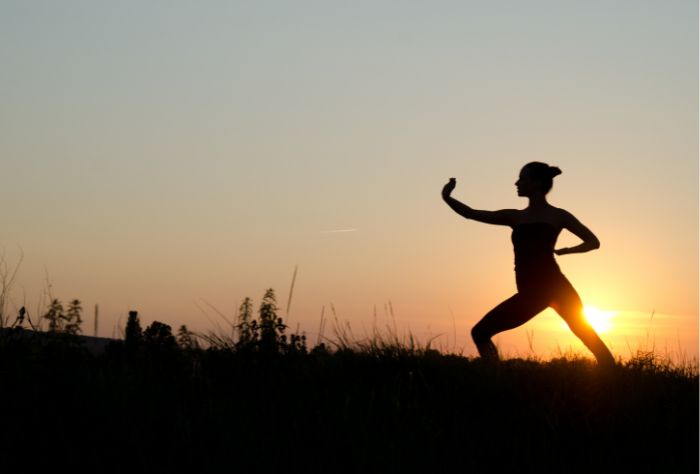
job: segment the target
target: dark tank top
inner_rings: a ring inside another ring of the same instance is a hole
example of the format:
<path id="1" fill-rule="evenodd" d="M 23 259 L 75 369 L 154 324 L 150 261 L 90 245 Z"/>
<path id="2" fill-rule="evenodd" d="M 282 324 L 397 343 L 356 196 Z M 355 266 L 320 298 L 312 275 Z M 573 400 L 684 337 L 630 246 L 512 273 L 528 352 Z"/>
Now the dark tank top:
<path id="1" fill-rule="evenodd" d="M 560 270 L 554 258 L 554 247 L 560 230 L 549 223 L 541 222 L 514 224 L 511 238 L 514 248 L 516 277 L 518 281 L 528 280 L 532 283 L 536 280 L 546 279 L 561 274 Z"/>

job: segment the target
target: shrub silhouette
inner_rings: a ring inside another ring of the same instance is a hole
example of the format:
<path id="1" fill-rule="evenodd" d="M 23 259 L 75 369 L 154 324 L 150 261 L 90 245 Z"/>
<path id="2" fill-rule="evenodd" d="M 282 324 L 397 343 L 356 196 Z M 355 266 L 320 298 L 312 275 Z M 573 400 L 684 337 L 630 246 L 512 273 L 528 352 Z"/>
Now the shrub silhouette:
<path id="1" fill-rule="evenodd" d="M 158 346 L 166 348 L 174 348 L 178 346 L 175 338 L 172 334 L 171 326 L 155 320 L 143 333 L 143 343 L 149 346 Z"/>
<path id="2" fill-rule="evenodd" d="M 64 334 L 76 335 L 81 332 L 80 326 L 82 322 L 81 316 L 82 308 L 79 300 L 76 299 L 71 301 L 66 313 L 62 304 L 58 299 L 54 299 L 51 303 L 47 311 L 42 317 L 49 321 L 48 332 L 66 333 Z"/>
<path id="3" fill-rule="evenodd" d="M 236 350 L 243 351 L 254 351 L 267 354 L 298 353 L 306 353 L 306 335 L 292 334 L 289 339 L 285 333 L 287 326 L 277 313 L 278 309 L 274 291 L 271 287 L 265 292 L 258 311 L 258 319 L 254 319 L 252 301 L 248 296 L 244 299 L 239 309 L 238 321 L 235 327 L 238 332 L 238 339 L 235 345 Z"/>
<path id="4" fill-rule="evenodd" d="M 185 349 L 198 349 L 199 347 L 195 334 L 188 330 L 187 325 L 181 325 L 178 331 L 176 339 L 177 344 L 180 348 Z"/>

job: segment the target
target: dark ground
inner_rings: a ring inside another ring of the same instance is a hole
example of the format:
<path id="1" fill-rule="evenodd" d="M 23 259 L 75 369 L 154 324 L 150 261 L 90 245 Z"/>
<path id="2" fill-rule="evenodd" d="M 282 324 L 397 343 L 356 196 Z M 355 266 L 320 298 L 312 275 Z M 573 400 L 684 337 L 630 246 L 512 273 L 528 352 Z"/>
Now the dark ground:
<path id="1" fill-rule="evenodd" d="M 386 473 L 495 472 L 698 473 L 698 373 L 656 365 L 652 358 L 640 358 L 613 372 L 603 372 L 583 360 L 557 360 L 545 363 L 515 359 L 491 366 L 476 360 L 424 351 L 389 350 L 379 353 L 345 351 L 278 354 L 227 350 L 181 350 L 173 347 L 112 345 L 103 355 L 94 355 L 69 338 L 20 339 L 5 337 L 0 340 L 0 460 L 4 472 L 19 472 L 35 466 L 54 470 L 62 466 L 78 472 L 175 471 L 212 472 L 319 472 Z"/>

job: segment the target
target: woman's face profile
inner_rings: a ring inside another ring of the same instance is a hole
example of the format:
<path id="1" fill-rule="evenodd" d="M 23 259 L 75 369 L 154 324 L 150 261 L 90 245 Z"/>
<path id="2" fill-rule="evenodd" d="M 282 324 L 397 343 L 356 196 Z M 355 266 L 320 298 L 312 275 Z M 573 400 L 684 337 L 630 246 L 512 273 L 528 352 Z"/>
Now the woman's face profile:
<path id="1" fill-rule="evenodd" d="M 539 191 L 539 183 L 531 177 L 531 173 L 525 168 L 523 168 L 520 173 L 518 179 L 515 184 L 517 189 L 518 196 L 522 196 L 527 197 L 531 195 L 535 192 Z"/>

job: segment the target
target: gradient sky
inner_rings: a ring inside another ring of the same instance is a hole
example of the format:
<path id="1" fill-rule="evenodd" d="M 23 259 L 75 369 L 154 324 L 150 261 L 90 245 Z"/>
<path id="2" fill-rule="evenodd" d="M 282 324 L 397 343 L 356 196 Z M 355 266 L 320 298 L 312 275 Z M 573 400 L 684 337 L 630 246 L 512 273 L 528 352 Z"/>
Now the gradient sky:
<path id="1" fill-rule="evenodd" d="M 698 311 L 698 6 L 696 1 L 470 1 L 438 2 L 8 1 L 0 2 L 0 137 L 2 226 L 0 240 L 10 266 L 24 255 L 9 307 L 38 308 L 48 275 L 54 298 L 82 300 L 90 315 L 94 304 L 100 304 L 100 335 L 111 336 L 131 308 L 139 311 L 144 323 L 157 320 L 206 332 L 222 321 L 207 303 L 232 317 L 245 295 L 259 301 L 267 287 L 275 288 L 284 311 L 295 264 L 299 267 L 289 320 L 315 339 L 322 311 L 348 321 L 359 336 L 376 322 L 384 328 L 390 303 L 400 332 L 407 328 L 420 337 L 445 332 L 446 344 L 474 353 L 467 331 L 485 312 L 515 291 L 509 228 L 466 222 L 440 200 L 440 190 L 449 177 L 457 177 L 456 198 L 482 210 L 526 206 L 513 187 L 521 165 L 536 159 L 562 168 L 549 201 L 572 212 L 598 235 L 603 245 L 595 252 L 559 257 L 559 263 L 586 303 L 619 312 L 612 335 L 634 346 L 649 331 L 697 353 Z M 500 345 L 514 353 L 526 352 L 531 331 L 543 355 L 570 335 L 547 313 L 502 337 Z M 573 236 L 561 235 L 560 245 L 575 243 Z"/>

